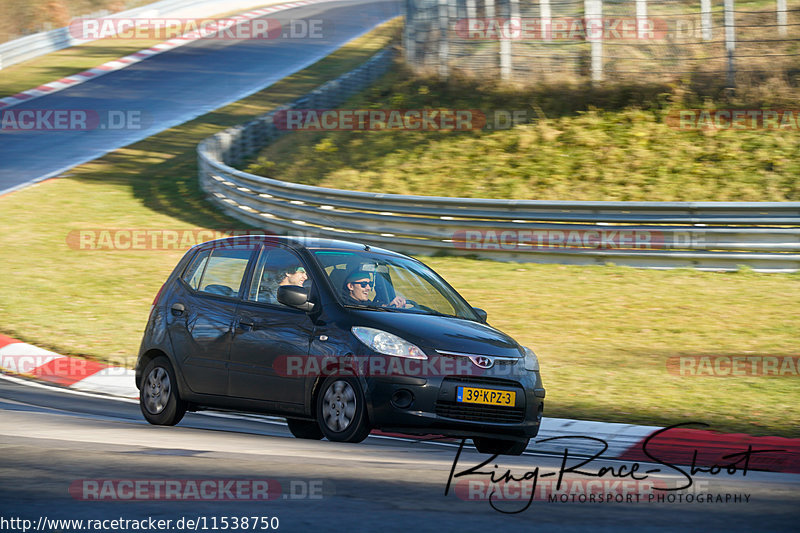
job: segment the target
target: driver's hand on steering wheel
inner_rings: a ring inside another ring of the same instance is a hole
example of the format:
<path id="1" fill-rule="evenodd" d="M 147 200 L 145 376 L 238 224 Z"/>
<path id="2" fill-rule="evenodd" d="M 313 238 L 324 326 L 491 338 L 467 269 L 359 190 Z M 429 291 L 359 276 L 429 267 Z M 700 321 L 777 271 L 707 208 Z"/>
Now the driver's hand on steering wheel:
<path id="1" fill-rule="evenodd" d="M 406 304 L 406 299 L 401 295 L 397 294 L 393 300 L 389 303 L 389 306 L 399 308 L 404 308 Z"/>

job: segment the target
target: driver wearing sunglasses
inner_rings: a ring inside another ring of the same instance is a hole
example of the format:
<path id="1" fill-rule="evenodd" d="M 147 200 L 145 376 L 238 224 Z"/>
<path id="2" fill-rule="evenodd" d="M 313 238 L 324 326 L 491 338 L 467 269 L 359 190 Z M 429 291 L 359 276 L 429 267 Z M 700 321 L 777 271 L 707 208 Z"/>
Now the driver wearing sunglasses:
<path id="1" fill-rule="evenodd" d="M 374 285 L 368 273 L 356 271 L 350 274 L 345 281 L 345 286 L 344 299 L 346 304 L 351 305 L 368 305 L 374 302 L 369 299 L 369 294 Z M 403 308 L 406 304 L 405 298 L 398 294 L 388 305 L 389 307 Z"/>

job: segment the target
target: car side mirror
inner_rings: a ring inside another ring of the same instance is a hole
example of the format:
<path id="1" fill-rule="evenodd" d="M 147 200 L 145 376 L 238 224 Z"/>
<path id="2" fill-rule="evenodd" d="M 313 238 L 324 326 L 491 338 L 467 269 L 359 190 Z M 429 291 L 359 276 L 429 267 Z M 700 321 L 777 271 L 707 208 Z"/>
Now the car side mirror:
<path id="1" fill-rule="evenodd" d="M 279 303 L 308 312 L 312 311 L 316 305 L 309 301 L 309 289 L 303 287 L 292 285 L 284 285 L 278 287 L 277 295 L 277 299 Z"/>
<path id="2" fill-rule="evenodd" d="M 481 323 L 487 323 L 487 312 L 484 310 L 476 307 L 472 307 L 473 311 L 477 314 Z"/>

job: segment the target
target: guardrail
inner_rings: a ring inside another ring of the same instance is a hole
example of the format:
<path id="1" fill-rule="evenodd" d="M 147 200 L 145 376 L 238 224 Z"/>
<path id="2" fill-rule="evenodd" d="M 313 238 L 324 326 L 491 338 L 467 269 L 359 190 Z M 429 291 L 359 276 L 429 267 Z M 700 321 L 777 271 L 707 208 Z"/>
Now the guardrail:
<path id="1" fill-rule="evenodd" d="M 68 26 L 26 36 L 0 44 L 0 70 L 17 63 L 72 46 L 92 41 L 92 39 L 78 39 L 71 35 Z M 242 7 L 269 4 L 269 0 L 258 2 L 232 3 L 228 0 L 208 0 L 204 1 L 190 0 L 163 0 L 157 2 L 122 12 L 105 15 L 101 18 L 151 18 L 168 15 L 179 10 L 190 8 L 197 10 L 215 8 L 220 11 L 235 9 Z"/>
<path id="2" fill-rule="evenodd" d="M 398 195 L 333 189 L 287 182 L 248 173 L 232 168 L 284 133 L 273 124 L 274 114 L 285 109 L 332 108 L 367 86 L 387 69 L 392 59 L 391 51 L 385 49 L 360 67 L 324 85 L 287 106 L 281 107 L 248 123 L 231 128 L 206 139 L 198 147 L 199 180 L 210 201 L 231 216 L 250 225 L 276 233 L 310 235 L 360 241 L 409 253 L 467 255 L 503 260 L 572 264 L 615 264 L 655 268 L 691 267 L 712 270 L 734 270 L 745 264 L 756 271 L 793 272 L 800 268 L 800 202 L 610 202 L 505 200 Z"/>

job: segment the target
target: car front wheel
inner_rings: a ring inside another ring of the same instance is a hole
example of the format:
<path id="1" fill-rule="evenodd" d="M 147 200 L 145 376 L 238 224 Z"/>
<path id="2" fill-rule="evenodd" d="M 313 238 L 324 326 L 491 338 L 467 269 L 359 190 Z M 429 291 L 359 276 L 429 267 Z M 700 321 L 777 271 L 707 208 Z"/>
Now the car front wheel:
<path id="1" fill-rule="evenodd" d="M 159 356 L 150 361 L 144 370 L 140 393 L 140 408 L 147 421 L 155 425 L 175 425 L 182 419 L 186 411 L 187 406 L 186 402 L 180 399 L 177 388 L 177 381 L 169 360 L 163 356 Z"/>
<path id="2" fill-rule="evenodd" d="M 358 443 L 362 441 L 368 436 L 370 429 L 367 418 L 366 403 L 362 389 L 358 381 L 352 378 L 329 377 L 323 383 L 317 398 L 317 420 L 320 428 L 325 437 L 330 441 Z"/>

